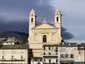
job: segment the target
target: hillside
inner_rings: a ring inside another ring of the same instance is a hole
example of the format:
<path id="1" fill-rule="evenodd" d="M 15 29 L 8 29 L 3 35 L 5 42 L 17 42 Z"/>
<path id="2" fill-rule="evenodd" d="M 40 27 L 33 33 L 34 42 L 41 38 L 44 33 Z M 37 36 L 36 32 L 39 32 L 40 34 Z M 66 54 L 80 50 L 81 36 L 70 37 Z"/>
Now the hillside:
<path id="1" fill-rule="evenodd" d="M 9 38 L 14 37 L 17 39 L 17 40 L 22 42 L 23 40 L 24 42 L 27 41 L 28 35 L 28 34 L 20 32 L 14 31 L 0 31 L 0 38 L 4 38 L 2 37 L 6 38 L 11 37 Z"/>

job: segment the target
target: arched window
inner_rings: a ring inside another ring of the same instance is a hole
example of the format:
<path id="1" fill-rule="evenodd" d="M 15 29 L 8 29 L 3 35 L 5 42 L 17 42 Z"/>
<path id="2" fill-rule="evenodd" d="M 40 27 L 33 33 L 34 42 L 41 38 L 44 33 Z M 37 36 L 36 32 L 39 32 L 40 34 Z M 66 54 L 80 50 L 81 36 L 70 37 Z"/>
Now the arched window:
<path id="1" fill-rule="evenodd" d="M 47 42 L 47 36 L 45 35 L 43 35 L 43 42 Z"/>
<path id="2" fill-rule="evenodd" d="M 33 18 L 31 18 L 31 22 L 33 22 Z"/>
<path id="3" fill-rule="evenodd" d="M 59 21 L 59 17 L 56 18 L 57 22 Z"/>

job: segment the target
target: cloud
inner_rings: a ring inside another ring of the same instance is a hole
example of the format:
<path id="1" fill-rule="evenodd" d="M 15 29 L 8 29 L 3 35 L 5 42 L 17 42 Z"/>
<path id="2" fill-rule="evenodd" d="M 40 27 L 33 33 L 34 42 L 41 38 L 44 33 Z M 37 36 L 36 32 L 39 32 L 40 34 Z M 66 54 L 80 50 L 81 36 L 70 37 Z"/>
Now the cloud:
<path id="1" fill-rule="evenodd" d="M 64 1 L 60 0 L 50 0 L 48 1 L 49 5 L 53 7 L 53 10 L 56 10 L 56 8 L 60 9 L 62 13 L 62 26 L 64 27 L 71 33 L 75 36 L 74 39 L 79 40 L 85 40 L 83 37 L 85 37 L 84 32 L 85 34 L 85 27 L 84 29 L 85 25 L 85 7 L 84 9 L 85 4 L 85 0 L 62 0 Z M 82 36 L 82 34 L 83 34 L 83 35 Z"/>
<path id="2" fill-rule="evenodd" d="M 75 38 L 74 37 L 72 33 L 71 35 L 70 31 L 69 33 L 66 28 L 62 27 L 61 30 L 61 34 L 62 38 L 66 40 L 71 39 Z"/>
<path id="3" fill-rule="evenodd" d="M 81 35 L 85 33 L 85 27 L 84 29 L 85 25 L 84 26 L 85 22 L 85 11 L 84 7 L 85 5 L 85 1 L 83 0 L 62 0 L 64 1 L 60 0 L 0 0 L 0 29 L 5 30 L 13 30 L 17 31 L 26 32 L 27 34 L 28 27 L 26 26 L 28 26 L 27 22 L 28 24 L 28 19 L 29 13 L 31 9 L 35 9 L 37 16 L 37 22 L 42 22 L 44 18 L 45 19 L 47 19 L 45 20 L 49 23 L 53 23 L 54 17 L 54 13 L 57 7 L 58 8 L 61 10 L 63 16 L 62 17 L 62 26 L 67 29 L 68 32 L 72 33 L 75 37 L 75 39 L 79 39 L 81 37 L 81 38 L 82 40 L 84 36 L 85 37 L 84 35 Z M 76 37 L 79 36 L 80 36 L 80 37 Z"/>
<path id="4" fill-rule="evenodd" d="M 14 21 L 13 22 L 0 22 L 0 31 L 18 31 L 18 32 L 24 32 L 24 33 L 28 33 L 28 22 L 25 21 L 23 22 L 23 20 L 22 21 L 21 20 L 20 21 L 18 20 L 18 22 L 14 22 Z M 20 22 L 21 21 L 21 22 Z"/>
<path id="5" fill-rule="evenodd" d="M 16 14 L 12 15 L 4 13 L 1 13 L 0 16 L 0 21 L 7 22 L 13 22 L 14 20 L 14 22 L 18 21 L 19 23 L 19 21 L 22 22 L 19 20 L 27 20 L 29 18 L 25 16 L 14 15 Z"/>
<path id="6" fill-rule="evenodd" d="M 30 11 L 33 8 L 33 6 L 36 6 L 36 1 L 35 0 L 30 0 L 28 1 L 28 0 L 26 0 L 24 1 L 24 0 L 18 0 L 18 1 L 17 0 L 7 0 L 7 1 L 6 0 L 0 0 L 0 16 L 2 16 L 1 18 L 4 18 L 6 21 L 7 22 L 8 19 L 8 22 L 13 22 L 14 19 L 15 21 L 24 19 L 24 20 L 26 19 L 26 20 L 28 19 L 28 15 Z M 32 4 L 29 3 L 32 2 Z M 32 4 L 34 4 L 32 5 Z M 24 22 L 24 21 L 23 21 Z"/>
<path id="7" fill-rule="evenodd" d="M 8 1 L 4 0 L 0 0 L 0 30 L 5 31 L 3 30 L 8 31 L 16 31 L 28 33 L 28 22 L 29 16 L 28 18 L 29 14 L 29 13 L 31 9 L 35 9 L 37 16 L 37 21 L 40 22 L 45 18 L 48 18 L 50 13 L 52 13 L 51 8 L 51 7 L 44 2 L 42 2 L 46 4 L 44 5 L 40 4 L 42 5 L 37 4 L 40 3 L 39 0 L 35 1 L 37 0 L 17 0 L 19 1 L 15 0 L 6 0 Z M 47 14 L 43 14 L 46 12 L 47 12 Z M 33 4 L 30 4 L 31 3 Z"/>
<path id="8" fill-rule="evenodd" d="M 3 16 L 1 18 L 3 17 L 5 20 L 8 20 L 8 22 L 14 22 L 12 20 L 14 20 L 17 21 L 17 18 L 18 20 L 26 19 L 27 20 L 28 19 L 28 16 L 31 9 L 35 9 L 36 12 L 37 13 L 37 16 L 39 14 L 38 19 L 39 21 L 42 21 L 44 18 L 48 18 L 52 16 L 49 16 L 49 14 L 51 14 L 52 13 L 52 10 L 51 9 L 52 7 L 50 7 L 50 5 L 47 4 L 48 2 L 44 0 L 37 0 L 36 2 L 35 0 L 26 0 L 24 1 L 24 0 L 19 0 L 17 1 L 17 0 L 7 0 L 7 1 L 6 0 L 0 0 L 0 15 Z M 46 14 L 44 14 L 46 12 Z M 43 5 L 43 4 L 45 4 Z M 47 8 L 49 8 L 47 9 Z M 31 4 L 32 3 L 32 4 Z M 7 21 L 6 22 L 7 22 Z"/>

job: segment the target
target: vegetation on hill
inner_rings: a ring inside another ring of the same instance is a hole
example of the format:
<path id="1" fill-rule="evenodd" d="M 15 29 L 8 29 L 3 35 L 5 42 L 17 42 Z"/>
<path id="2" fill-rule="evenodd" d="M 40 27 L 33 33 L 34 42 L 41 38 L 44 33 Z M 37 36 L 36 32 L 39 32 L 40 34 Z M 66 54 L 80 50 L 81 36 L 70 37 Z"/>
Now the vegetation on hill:
<path id="1" fill-rule="evenodd" d="M 1 32 L 0 30 L 0 38 L 10 38 L 14 37 L 20 42 L 26 43 L 27 42 L 28 34 L 15 31 L 5 31 Z"/>
<path id="2" fill-rule="evenodd" d="M 25 33 L 23 33 L 15 31 L 5 31 L 1 32 L 0 30 L 0 37 L 5 37 L 5 38 L 9 37 L 13 37 L 22 38 L 28 38 L 28 35 Z"/>

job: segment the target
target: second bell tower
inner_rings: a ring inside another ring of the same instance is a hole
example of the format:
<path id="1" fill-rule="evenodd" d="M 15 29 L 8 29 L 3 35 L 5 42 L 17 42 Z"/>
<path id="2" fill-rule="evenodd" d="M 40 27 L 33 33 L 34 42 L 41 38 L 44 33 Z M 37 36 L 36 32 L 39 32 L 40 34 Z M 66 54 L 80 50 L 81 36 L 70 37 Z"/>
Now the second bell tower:
<path id="1" fill-rule="evenodd" d="M 61 40 L 61 20 L 62 22 L 61 18 L 62 20 L 62 15 L 59 9 L 58 8 L 55 12 L 54 17 L 54 24 L 57 29 L 58 27 L 58 35 L 57 35 Z"/>

